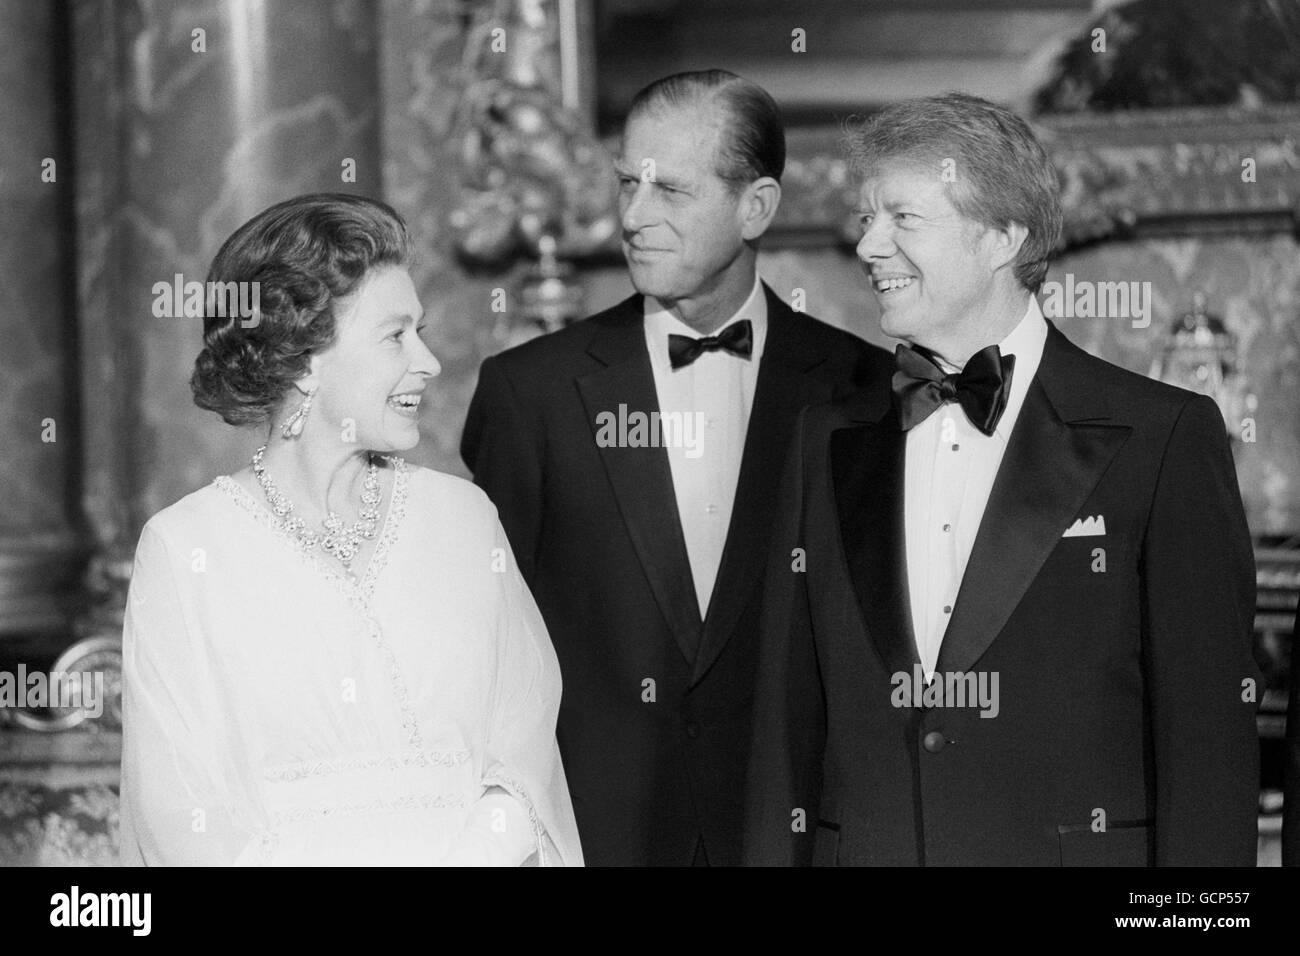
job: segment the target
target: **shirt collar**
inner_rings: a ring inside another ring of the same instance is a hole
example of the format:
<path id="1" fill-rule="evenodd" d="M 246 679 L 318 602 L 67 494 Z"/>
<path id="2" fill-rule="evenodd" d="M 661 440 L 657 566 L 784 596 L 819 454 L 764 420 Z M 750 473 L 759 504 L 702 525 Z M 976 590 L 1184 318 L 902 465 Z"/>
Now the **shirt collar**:
<path id="1" fill-rule="evenodd" d="M 653 363 L 670 368 L 668 341 L 669 334 L 681 335 L 696 339 L 702 336 L 661 304 L 658 300 L 650 296 L 645 296 L 643 301 L 647 345 Z M 767 300 L 760 278 L 755 274 L 754 284 L 750 294 L 740 308 L 712 334 L 717 335 L 728 326 L 743 319 L 749 319 L 752 327 L 752 351 L 750 360 L 756 368 L 761 358 L 765 342 L 768 320 Z"/>
<path id="2" fill-rule="evenodd" d="M 1001 355 L 1015 355 L 1015 362 L 1007 405 L 995 431 L 1005 442 L 1009 436 L 1040 364 L 1049 329 L 1036 299 L 1031 293 L 1025 313 L 1020 322 L 999 344 Z"/>

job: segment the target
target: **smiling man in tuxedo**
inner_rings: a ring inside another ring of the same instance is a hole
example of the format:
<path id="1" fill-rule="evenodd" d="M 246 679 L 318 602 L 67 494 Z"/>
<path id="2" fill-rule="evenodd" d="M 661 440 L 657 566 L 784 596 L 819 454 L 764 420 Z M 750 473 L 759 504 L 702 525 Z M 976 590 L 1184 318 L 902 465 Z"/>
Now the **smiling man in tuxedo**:
<path id="1" fill-rule="evenodd" d="M 1254 864 L 1259 760 L 1254 716 L 1260 678 L 1251 654 L 1255 565 L 1223 421 L 1213 400 L 1144 378 L 1087 355 L 1045 320 L 1035 299 L 1062 223 L 1055 170 L 1028 126 L 1012 113 L 976 97 L 952 94 L 885 108 L 855 136 L 863 235 L 857 248 L 880 306 L 883 331 L 899 340 L 892 394 L 808 411 L 800 422 L 765 592 L 746 855 L 750 863 L 945 865 Z"/>
<path id="2" fill-rule="evenodd" d="M 784 460 L 800 407 L 848 394 L 872 381 L 883 392 L 892 370 L 887 353 L 790 308 L 756 274 L 757 243 L 778 209 L 785 148 L 779 111 L 765 90 L 733 74 L 717 70 L 671 76 L 643 89 L 631 107 L 618 160 L 623 250 L 636 294 L 608 311 L 484 361 L 462 441 L 464 459 L 494 503 L 545 619 L 561 663 L 564 687 L 557 733 L 588 865 L 738 864 L 762 573 Z"/>

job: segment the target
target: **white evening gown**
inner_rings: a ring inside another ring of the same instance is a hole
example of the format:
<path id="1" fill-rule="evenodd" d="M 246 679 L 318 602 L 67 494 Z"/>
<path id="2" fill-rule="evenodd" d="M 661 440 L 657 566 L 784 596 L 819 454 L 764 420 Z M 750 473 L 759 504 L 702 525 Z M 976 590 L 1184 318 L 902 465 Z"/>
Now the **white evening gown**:
<path id="1" fill-rule="evenodd" d="M 124 629 L 124 736 L 121 796 L 122 862 L 169 864 L 364 864 L 513 863 L 581 866 L 582 854 L 554 733 L 561 688 L 557 659 L 534 600 L 520 576 L 493 505 L 472 483 L 390 458 L 395 470 L 391 506 L 369 565 L 357 581 L 296 544 L 265 505 L 225 475 L 156 515 L 145 526 L 138 545 Z"/>

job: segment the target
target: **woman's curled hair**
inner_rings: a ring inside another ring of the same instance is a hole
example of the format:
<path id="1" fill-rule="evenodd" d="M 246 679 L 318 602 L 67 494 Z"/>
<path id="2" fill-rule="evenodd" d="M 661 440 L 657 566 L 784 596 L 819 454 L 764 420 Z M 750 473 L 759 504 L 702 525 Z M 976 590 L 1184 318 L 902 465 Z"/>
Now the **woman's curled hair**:
<path id="1" fill-rule="evenodd" d="M 213 259 L 205 289 L 257 289 L 258 313 L 249 320 L 208 294 L 204 320 L 204 346 L 196 360 L 190 386 L 197 406 L 217 413 L 231 426 L 267 423 L 295 381 L 309 371 L 309 355 L 334 343 L 336 332 L 335 301 L 352 293 L 370 270 L 381 265 L 407 265 L 412 251 L 404 220 L 386 204 L 359 196 L 329 193 L 300 196 L 272 206 L 248 221 L 227 239 Z"/>

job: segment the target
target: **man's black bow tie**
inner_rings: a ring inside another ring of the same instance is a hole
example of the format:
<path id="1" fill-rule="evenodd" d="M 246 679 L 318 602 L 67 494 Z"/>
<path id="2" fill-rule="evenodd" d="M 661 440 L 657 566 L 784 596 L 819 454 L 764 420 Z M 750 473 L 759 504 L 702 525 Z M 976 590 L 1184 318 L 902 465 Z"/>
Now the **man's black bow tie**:
<path id="1" fill-rule="evenodd" d="M 960 373 L 946 374 L 925 349 L 899 345 L 895 353 L 896 369 L 892 379 L 892 390 L 902 429 L 906 431 L 923 421 L 945 402 L 954 401 L 960 404 L 972 424 L 987 436 L 991 436 L 1005 409 L 1009 395 L 1015 359 L 1012 355 L 1002 356 L 997 345 L 987 347 L 973 355 Z"/>
<path id="2" fill-rule="evenodd" d="M 693 363 L 700 355 L 707 351 L 724 350 L 740 357 L 748 359 L 752 353 L 753 342 L 751 321 L 742 320 L 725 327 L 719 335 L 696 338 L 674 334 L 669 335 L 669 354 L 671 365 L 674 370 Z"/>

